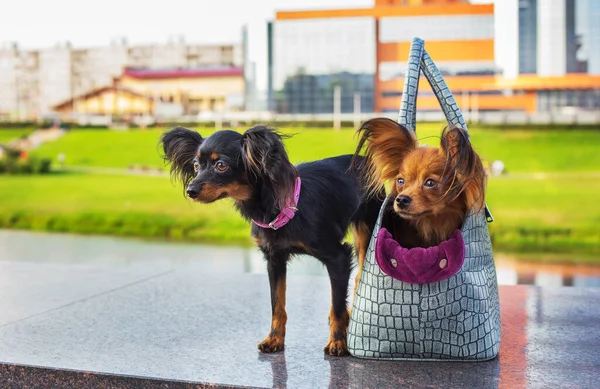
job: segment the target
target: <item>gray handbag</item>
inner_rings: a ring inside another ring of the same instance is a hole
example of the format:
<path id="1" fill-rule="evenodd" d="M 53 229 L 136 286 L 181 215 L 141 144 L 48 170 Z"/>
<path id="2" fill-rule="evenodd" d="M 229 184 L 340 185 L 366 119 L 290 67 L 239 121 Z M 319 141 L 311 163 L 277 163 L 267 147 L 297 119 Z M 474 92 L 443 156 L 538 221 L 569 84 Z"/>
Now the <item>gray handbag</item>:
<path id="1" fill-rule="evenodd" d="M 351 355 L 361 358 L 396 360 L 439 360 L 482 361 L 497 357 L 500 343 L 500 312 L 497 279 L 490 238 L 486 222 L 494 221 L 488 209 L 480 212 L 469 211 L 461 228 L 465 248 L 464 262 L 458 271 L 449 278 L 436 282 L 419 284 L 400 281 L 384 273 L 377 263 L 375 256 L 376 240 L 381 227 L 383 212 L 387 204 L 387 199 L 381 209 L 369 246 L 354 301 L 348 330 L 347 343 Z M 411 129 L 416 130 L 416 98 L 421 70 L 432 88 L 450 125 L 455 125 L 467 130 L 465 121 L 441 74 L 425 50 L 423 41 L 415 37 L 411 46 L 400 111 L 399 123 Z"/>

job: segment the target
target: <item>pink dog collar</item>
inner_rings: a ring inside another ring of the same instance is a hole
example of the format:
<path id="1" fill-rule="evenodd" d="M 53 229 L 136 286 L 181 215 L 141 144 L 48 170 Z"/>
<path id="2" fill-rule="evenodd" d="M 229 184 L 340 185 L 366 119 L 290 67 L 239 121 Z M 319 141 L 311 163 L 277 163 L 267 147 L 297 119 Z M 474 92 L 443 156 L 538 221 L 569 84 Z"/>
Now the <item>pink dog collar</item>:
<path id="1" fill-rule="evenodd" d="M 293 197 L 289 203 L 286 206 L 279 214 L 274 220 L 269 223 L 262 223 L 252 219 L 252 222 L 258 226 L 264 228 L 268 228 L 276 230 L 284 226 L 294 217 L 297 210 L 298 210 L 297 206 L 298 204 L 301 186 L 301 180 L 298 176 L 295 183 L 295 187 Z"/>

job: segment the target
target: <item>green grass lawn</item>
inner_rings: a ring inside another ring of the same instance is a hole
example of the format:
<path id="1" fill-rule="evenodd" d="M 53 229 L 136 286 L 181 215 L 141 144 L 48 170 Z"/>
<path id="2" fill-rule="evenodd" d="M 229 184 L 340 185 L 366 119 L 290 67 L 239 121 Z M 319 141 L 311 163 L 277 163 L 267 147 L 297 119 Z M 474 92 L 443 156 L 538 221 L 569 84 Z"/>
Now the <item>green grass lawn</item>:
<path id="1" fill-rule="evenodd" d="M 489 162 L 497 159 L 504 160 L 508 172 L 573 172 L 600 171 L 600 131 L 571 130 L 567 131 L 547 130 L 501 130 L 482 127 L 473 127 L 470 131 L 473 145 L 484 159 Z M 162 167 L 163 163 L 159 156 L 158 141 L 163 130 L 146 130 L 120 131 L 92 130 L 73 130 L 57 141 L 44 144 L 32 154 L 55 159 L 60 152 L 66 154 L 66 164 L 76 166 L 116 167 L 125 168 L 136 165 L 142 165 L 154 168 Z M 284 133 L 296 134 L 285 142 L 293 162 L 308 161 L 328 156 L 354 152 L 357 142 L 353 130 L 347 129 L 339 131 L 316 129 L 281 129 Z M 438 146 L 442 124 L 425 123 L 419 126 L 418 135 L 422 143 Z M 200 129 L 202 136 L 209 136 L 212 130 Z"/>
<path id="2" fill-rule="evenodd" d="M 583 173 L 560 173 L 542 178 L 538 178 L 527 175 L 512 177 L 493 178 L 488 181 L 487 202 L 496 220 L 489 227 L 494 245 L 504 251 L 511 252 L 544 252 L 600 254 L 600 206 L 597 201 L 600 190 L 600 176 Z M 594 261 L 598 262 L 597 256 Z"/>
<path id="3" fill-rule="evenodd" d="M 181 187 L 174 186 L 166 177 L 63 173 L 39 176 L 4 176 L 0 178 L 0 228 L 12 228 L 66 232 L 106 234 L 155 238 L 181 239 L 218 243 L 247 243 L 249 239 L 249 227 L 233 210 L 228 200 L 208 205 L 197 206 L 183 198 Z"/>
<path id="4" fill-rule="evenodd" d="M 551 252 L 595 255 L 594 261 L 600 253 L 600 205 L 596 202 L 600 191 L 600 132 L 591 131 L 523 130 L 471 129 L 472 142 L 486 160 L 503 159 L 511 175 L 490 179 L 487 196 L 489 206 L 497 221 L 489 225 L 496 250 L 514 252 Z M 249 225 L 238 216 L 228 199 L 209 205 L 192 204 L 183 198 L 181 188 L 172 184 L 166 177 L 135 176 L 121 174 L 56 173 L 46 176 L 0 176 L 0 228 L 13 228 L 107 234 L 228 244 L 249 244 Z M 46 144 L 34 151 L 35 155 L 54 157 L 60 152 L 67 154 L 67 166 L 126 168 L 132 165 L 164 166 L 156 148 L 162 130 L 109 131 L 104 130 L 74 130 L 55 142 Z M 301 162 L 354 151 L 356 141 L 353 130 L 282 129 L 296 135 L 285 142 L 292 161 Z M 437 144 L 442 125 L 427 124 L 418 127 L 422 143 Z M 202 135 L 211 133 L 205 129 Z"/>
<path id="5" fill-rule="evenodd" d="M 116 235 L 205 242 L 223 244 L 250 244 L 249 226 L 237 213 L 228 199 L 210 205 L 194 204 L 183 198 L 181 188 L 172 184 L 168 178 L 162 177 L 69 173 L 60 174 L 56 173 L 44 176 L 5 176 L 0 179 L 0 228 L 13 228 Z M 600 208 L 597 204 L 597 195 L 600 191 L 600 179 L 591 180 L 585 175 L 565 175 L 561 179 L 492 178 L 489 183 L 488 202 L 496 221 L 489 225 L 496 250 L 511 252 L 555 252 L 583 254 L 600 254 Z"/>
<path id="6" fill-rule="evenodd" d="M 6 144 L 15 139 L 19 138 L 24 135 L 27 135 L 33 131 L 31 130 L 7 129 L 4 129 L 0 128 L 0 144 Z"/>

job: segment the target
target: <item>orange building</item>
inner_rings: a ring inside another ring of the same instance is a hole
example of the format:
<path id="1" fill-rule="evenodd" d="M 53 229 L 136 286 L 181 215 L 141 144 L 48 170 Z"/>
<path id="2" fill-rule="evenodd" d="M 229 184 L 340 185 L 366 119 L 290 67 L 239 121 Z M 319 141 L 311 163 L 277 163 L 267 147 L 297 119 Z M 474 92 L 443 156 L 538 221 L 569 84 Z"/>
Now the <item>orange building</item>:
<path id="1" fill-rule="evenodd" d="M 495 15 L 494 4 L 474 4 L 459 0 L 375 0 L 374 7 L 368 8 L 283 12 L 277 12 L 275 21 L 269 27 L 269 108 L 282 113 L 333 113 L 333 96 L 336 85 L 341 87 L 341 112 L 353 112 L 359 102 L 361 112 L 394 112 L 399 109 L 410 44 L 414 37 L 423 38 L 426 49 L 442 73 L 462 108 L 483 111 L 519 111 L 523 112 L 554 111 L 567 107 L 595 110 L 600 109 L 600 74 L 595 75 L 573 57 L 575 52 L 569 39 L 575 34 L 577 26 L 588 15 L 581 9 L 567 9 L 572 2 L 567 2 L 562 14 L 566 19 L 563 32 L 554 37 L 556 41 L 565 40 L 564 66 L 557 68 L 549 58 L 544 58 L 545 38 L 539 35 L 548 20 L 556 19 L 555 8 L 549 11 L 535 0 L 528 1 L 504 0 L 498 4 L 503 13 Z M 439 110 L 439 105 L 427 82 L 422 80 L 417 105 L 420 111 Z M 579 0 L 593 7 L 592 0 Z M 594 46 L 587 44 L 587 51 Z M 495 38 L 497 31 L 502 33 Z"/>

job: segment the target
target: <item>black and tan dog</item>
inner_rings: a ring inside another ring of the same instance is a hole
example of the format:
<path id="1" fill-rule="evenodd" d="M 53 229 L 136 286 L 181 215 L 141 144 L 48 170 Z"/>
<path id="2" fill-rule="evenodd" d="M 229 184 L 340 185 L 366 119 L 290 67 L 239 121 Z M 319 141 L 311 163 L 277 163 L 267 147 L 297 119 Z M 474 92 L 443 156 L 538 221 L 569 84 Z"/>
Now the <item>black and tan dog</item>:
<path id="1" fill-rule="evenodd" d="M 205 139 L 197 132 L 178 127 L 166 132 L 161 139 L 165 160 L 171 163 L 171 172 L 183 185 L 187 196 L 196 202 L 207 203 L 229 197 L 244 218 L 252 222 L 252 236 L 265 256 L 271 292 L 272 322 L 270 333 L 257 347 L 263 352 L 283 351 L 287 317 L 285 307 L 287 262 L 293 254 L 308 254 L 315 257 L 325 265 L 329 275 L 331 286 L 330 334 L 328 343 L 324 349 L 327 354 L 339 356 L 347 354 L 346 337 L 349 315 L 347 305 L 347 291 L 352 265 L 352 247 L 343 241 L 348 230 L 352 226 L 357 254 L 361 264 L 382 202 L 377 197 L 367 200 L 363 193 L 361 179 L 362 159 L 351 168 L 352 155 L 345 155 L 294 166 L 289 160 L 280 133 L 266 126 L 256 126 L 242 134 L 229 130 L 219 131 Z"/>

